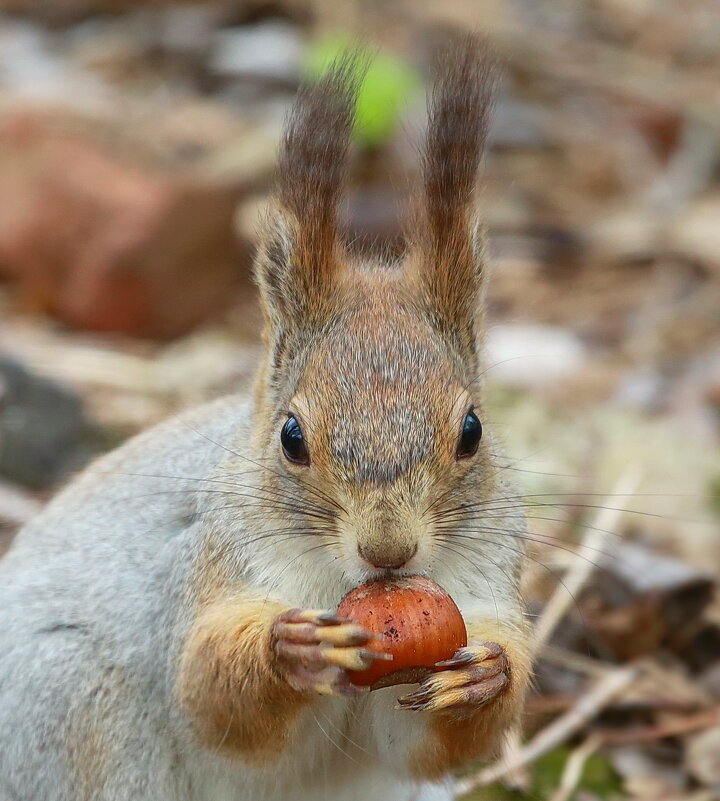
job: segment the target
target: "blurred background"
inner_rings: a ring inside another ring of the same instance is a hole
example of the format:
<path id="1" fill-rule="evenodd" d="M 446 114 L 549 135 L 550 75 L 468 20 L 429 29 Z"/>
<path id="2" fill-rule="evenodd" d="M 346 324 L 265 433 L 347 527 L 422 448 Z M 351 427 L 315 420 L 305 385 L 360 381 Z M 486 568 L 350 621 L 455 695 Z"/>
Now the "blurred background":
<path id="1" fill-rule="evenodd" d="M 720 799 L 720 315 L 720 4 L 715 0 L 305 0 L 152 3 L 135 0 L 0 0 L 0 551 L 55 490 L 93 456 L 190 404 L 246 388 L 258 361 L 260 317 L 250 273 L 257 218 L 271 183 L 282 120 L 301 77 L 317 74 L 329 57 L 360 36 L 376 57 L 361 96 L 344 224 L 355 249 L 392 256 L 400 252 L 408 194 L 419 184 L 417 151 L 425 118 L 424 86 L 436 49 L 465 30 L 477 30 L 491 42 L 504 67 L 480 198 L 491 241 L 487 357 L 490 424 L 506 450 L 503 467 L 516 472 L 531 521 L 527 593 L 537 624 L 538 679 L 524 721 L 525 751 L 517 735 L 500 765 L 461 779 L 457 791 L 479 798 L 605 799 Z M 591 712 L 576 716 L 582 699 Z"/>

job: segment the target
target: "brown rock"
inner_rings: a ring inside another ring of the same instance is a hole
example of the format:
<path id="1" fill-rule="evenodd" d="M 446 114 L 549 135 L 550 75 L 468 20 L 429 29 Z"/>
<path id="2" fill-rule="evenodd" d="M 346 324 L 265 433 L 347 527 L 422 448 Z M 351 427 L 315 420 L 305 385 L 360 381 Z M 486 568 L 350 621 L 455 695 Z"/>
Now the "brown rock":
<path id="1" fill-rule="evenodd" d="M 233 229 L 233 218 L 238 198 L 238 190 L 185 176 L 150 170 L 126 153 L 119 153 L 75 127 L 55 125 L 39 114 L 27 112 L 7 116 L 0 126 L 0 273 L 18 282 L 26 305 L 53 314 L 72 325 L 93 330 L 161 337 L 179 335 L 223 308 L 232 297 L 238 277 L 242 275 L 241 254 Z"/>
<path id="2" fill-rule="evenodd" d="M 705 573 L 684 562 L 666 555 L 660 555 L 638 543 L 625 542 L 599 560 L 600 569 L 596 571 L 588 587 L 583 614 L 584 622 L 608 651 L 623 659 L 631 659 L 652 653 L 662 647 L 667 647 L 691 663 L 694 658 L 694 642 L 706 626 L 703 615 L 713 598 L 716 584 L 712 573 Z"/>

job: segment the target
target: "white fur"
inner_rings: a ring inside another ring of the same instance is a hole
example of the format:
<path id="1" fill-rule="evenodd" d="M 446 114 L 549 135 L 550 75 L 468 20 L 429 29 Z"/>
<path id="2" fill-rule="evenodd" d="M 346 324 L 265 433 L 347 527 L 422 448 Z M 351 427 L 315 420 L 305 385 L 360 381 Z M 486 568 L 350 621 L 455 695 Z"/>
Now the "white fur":
<path id="1" fill-rule="evenodd" d="M 407 749 L 424 734 L 424 716 L 392 708 L 402 688 L 385 689 L 359 701 L 326 698 L 307 711 L 296 740 L 269 769 L 258 769 L 201 748 L 173 696 L 178 654 L 193 614 L 192 567 L 209 531 L 220 528 L 237 546 L 232 551 L 239 586 L 250 584 L 266 596 L 295 606 L 333 608 L 352 583 L 327 548 L 303 555 L 304 544 L 290 536 L 242 546 L 266 525 L 240 505 L 244 499 L 205 491 L 230 489 L 227 464 L 239 461 L 229 451 L 248 452 L 250 407 L 239 398 L 230 398 L 204 407 L 142 435 L 93 465 L 21 532 L 0 567 L 0 797 L 4 801 L 78 801 L 82 797 L 68 772 L 69 750 L 83 746 L 88 711 L 93 712 L 107 736 L 103 743 L 105 783 L 86 795 L 94 801 L 324 801 L 377 798 L 434 801 L 451 798 L 446 784 L 418 786 L 404 776 Z M 465 560 L 426 560 L 425 567 L 457 600 L 467 618 L 510 619 L 518 615 L 517 590 L 512 580 L 518 556 L 495 548 L 492 562 L 477 552 L 482 575 Z M 249 484 L 253 468 L 236 480 Z M 114 695 L 106 687 L 120 687 Z"/>

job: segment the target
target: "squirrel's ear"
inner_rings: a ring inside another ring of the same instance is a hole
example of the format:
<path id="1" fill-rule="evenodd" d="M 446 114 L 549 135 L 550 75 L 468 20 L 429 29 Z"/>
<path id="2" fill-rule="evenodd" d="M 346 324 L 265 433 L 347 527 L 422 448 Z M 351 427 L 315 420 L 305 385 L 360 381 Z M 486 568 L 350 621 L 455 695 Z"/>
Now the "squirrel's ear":
<path id="1" fill-rule="evenodd" d="M 439 61 L 434 87 L 429 98 L 429 116 L 427 138 L 424 150 L 424 189 L 413 239 L 414 243 L 408 265 L 440 326 L 455 339 L 463 350 L 475 351 L 483 285 L 484 238 L 475 207 L 475 188 L 479 166 L 487 136 L 496 74 L 494 61 L 476 38 L 468 36 L 448 50 Z"/>
<path id="2" fill-rule="evenodd" d="M 349 54 L 335 62 L 321 80 L 302 86 L 286 124 L 280 155 L 278 184 L 275 198 L 262 230 L 255 271 L 269 328 L 280 334 L 306 326 L 315 327 L 326 309 L 336 275 L 342 266 L 337 227 L 337 205 L 342 186 L 353 123 L 359 77 L 362 73 L 356 56 Z"/>

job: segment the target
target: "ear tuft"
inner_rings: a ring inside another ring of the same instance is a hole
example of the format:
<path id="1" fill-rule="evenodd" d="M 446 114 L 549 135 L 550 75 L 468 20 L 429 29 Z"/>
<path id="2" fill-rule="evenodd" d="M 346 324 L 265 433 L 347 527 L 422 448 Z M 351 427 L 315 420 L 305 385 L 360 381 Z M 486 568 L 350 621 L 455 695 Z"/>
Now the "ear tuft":
<path id="1" fill-rule="evenodd" d="M 357 93 L 363 74 L 363 62 L 359 55 L 349 53 L 338 59 L 318 81 L 302 86 L 286 122 L 279 160 L 279 170 L 275 201 L 261 231 L 261 241 L 256 264 L 256 274 L 269 323 L 284 330 L 306 324 L 313 325 L 332 286 L 335 275 L 341 268 L 340 249 L 337 227 L 337 206 L 342 188 L 353 124 Z"/>
<path id="2" fill-rule="evenodd" d="M 441 325 L 457 339 L 462 349 L 474 352 L 477 338 L 476 322 L 482 291 L 483 267 L 483 232 L 476 219 L 475 190 L 478 172 L 488 132 L 497 74 L 495 62 L 481 42 L 475 36 L 467 36 L 447 49 L 438 62 L 433 90 L 430 95 L 428 130 L 423 159 L 424 187 L 419 224 L 415 236 L 417 251 L 412 258 L 422 286 Z"/>
<path id="3" fill-rule="evenodd" d="M 487 138 L 497 75 L 495 61 L 476 37 L 468 35 L 444 54 L 437 65 L 434 86 L 429 99 L 429 117 L 427 141 L 424 156 L 424 185 L 428 219 L 435 239 L 444 240 L 460 214 L 471 206 L 479 167 Z"/>
<path id="4" fill-rule="evenodd" d="M 335 60 L 324 75 L 315 83 L 308 83 L 301 87 L 286 125 L 280 157 L 279 184 L 279 200 L 282 206 L 295 217 L 302 228 L 317 237 L 330 239 L 336 235 L 336 209 L 342 187 L 353 126 L 357 96 L 365 71 L 364 63 L 359 54 L 350 52 Z"/>

